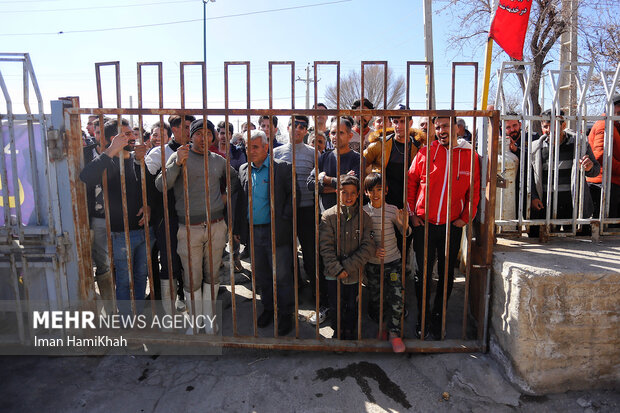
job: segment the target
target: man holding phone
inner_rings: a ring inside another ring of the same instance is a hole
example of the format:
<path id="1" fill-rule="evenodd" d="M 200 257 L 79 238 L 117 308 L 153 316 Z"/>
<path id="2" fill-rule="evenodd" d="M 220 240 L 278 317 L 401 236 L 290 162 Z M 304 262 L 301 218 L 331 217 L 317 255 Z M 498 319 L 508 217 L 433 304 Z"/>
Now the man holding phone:
<path id="1" fill-rule="evenodd" d="M 141 311 L 145 295 L 147 275 L 147 247 L 143 226 L 151 213 L 146 200 L 142 200 L 142 188 L 140 160 L 144 159 L 146 152 L 146 145 L 136 145 L 132 130 L 126 119 L 121 119 L 120 124 L 115 118 L 104 124 L 104 137 L 107 148 L 84 167 L 79 178 L 89 186 L 102 184 L 103 171 L 107 171 L 107 182 L 111 231 L 116 287 L 116 296 L 118 308 L 121 314 L 126 315 L 131 313 L 129 269 L 126 255 L 131 254 L 134 294 L 137 313 Z M 120 165 L 123 161 L 125 179 L 130 245 L 126 246 L 123 210 Z M 154 194 L 154 188 L 152 180 L 147 180 L 147 194 Z"/>

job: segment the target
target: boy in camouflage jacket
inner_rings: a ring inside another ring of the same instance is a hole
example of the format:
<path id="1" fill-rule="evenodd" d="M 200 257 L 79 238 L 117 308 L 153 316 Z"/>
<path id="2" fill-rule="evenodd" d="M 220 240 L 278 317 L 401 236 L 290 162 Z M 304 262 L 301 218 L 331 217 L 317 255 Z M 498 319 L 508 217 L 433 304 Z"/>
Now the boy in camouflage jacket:
<path id="1" fill-rule="evenodd" d="M 358 203 L 360 183 L 357 177 L 350 175 L 342 175 L 340 179 L 340 203 L 325 211 L 322 216 L 319 230 L 320 244 L 320 253 L 323 259 L 328 287 L 328 296 L 331 318 L 331 325 L 334 330 L 334 337 L 339 337 L 337 325 L 338 282 L 342 282 L 340 299 L 341 315 L 341 329 L 343 339 L 355 339 L 354 335 L 356 312 L 356 303 L 359 275 L 367 261 L 375 252 L 375 243 L 372 237 L 372 219 L 362 210 L 362 231 L 360 231 L 360 209 Z M 340 250 L 337 249 L 337 219 L 340 213 Z"/>

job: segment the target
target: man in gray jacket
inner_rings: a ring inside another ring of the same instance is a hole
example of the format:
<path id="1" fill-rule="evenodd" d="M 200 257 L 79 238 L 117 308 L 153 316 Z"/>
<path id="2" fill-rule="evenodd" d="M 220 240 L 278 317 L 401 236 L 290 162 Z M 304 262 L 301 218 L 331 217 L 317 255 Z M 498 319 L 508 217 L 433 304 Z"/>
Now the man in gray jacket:
<path id="1" fill-rule="evenodd" d="M 182 145 L 171 155 L 166 164 L 166 179 L 168 188 L 173 188 L 175 197 L 175 208 L 179 222 L 177 251 L 180 257 L 184 270 L 184 291 L 187 303 L 192 301 L 192 305 L 187 306 L 194 317 L 201 315 L 207 316 L 206 331 L 209 335 L 215 333 L 215 323 L 208 323 L 214 319 L 213 303 L 216 299 L 219 287 L 219 271 L 223 250 L 227 241 L 227 226 L 225 220 L 225 204 L 221 188 L 226 188 L 226 160 L 219 155 L 210 152 L 206 149 L 215 141 L 216 133 L 213 123 L 207 120 L 207 130 L 203 126 L 203 119 L 197 119 L 191 123 L 190 129 L 191 145 Z M 236 171 L 231 167 L 229 171 L 231 178 L 231 199 L 235 200 L 240 185 Z M 183 176 L 183 168 L 187 169 L 188 185 L 188 206 L 185 205 L 185 188 Z M 205 190 L 205 153 L 208 157 L 208 194 Z M 161 172 L 156 178 L 156 186 L 160 191 L 163 187 L 163 178 Z M 208 215 L 206 202 L 207 196 L 210 201 L 210 216 Z M 208 230 L 210 220 L 211 234 Z M 186 213 L 190 216 L 188 223 Z M 212 246 L 209 252 L 209 242 Z"/>
<path id="2" fill-rule="evenodd" d="M 580 178 L 580 169 L 584 169 L 586 177 L 593 177 L 598 175 L 600 171 L 600 165 L 596 160 L 591 148 L 586 139 L 579 136 L 573 131 L 566 128 L 566 123 L 563 118 L 565 112 L 561 111 L 557 118 L 559 127 L 555 133 L 559 138 L 559 150 L 557 154 L 558 166 L 557 177 L 558 185 L 557 192 L 551 187 L 551 199 L 547 200 L 547 191 L 549 171 L 555 165 L 550 165 L 551 153 L 553 142 L 550 138 L 551 132 L 551 121 L 547 120 L 541 121 L 543 136 L 532 143 L 531 155 L 532 185 L 531 215 L 533 219 L 542 219 L 546 215 L 544 209 L 547 205 L 552 207 L 553 198 L 557 196 L 557 219 L 568 219 L 573 217 L 573 209 L 579 207 L 579 200 L 580 188 L 583 188 L 583 200 L 582 217 L 587 218 L 592 217 L 593 205 L 589 190 L 585 185 L 585 179 Z M 529 233 L 530 237 L 538 237 L 540 227 L 532 226 Z M 551 117 L 551 111 L 547 110 L 541 115 Z M 575 145 L 577 145 L 577 159 L 575 159 Z M 554 181 L 552 176 L 552 186 Z"/>

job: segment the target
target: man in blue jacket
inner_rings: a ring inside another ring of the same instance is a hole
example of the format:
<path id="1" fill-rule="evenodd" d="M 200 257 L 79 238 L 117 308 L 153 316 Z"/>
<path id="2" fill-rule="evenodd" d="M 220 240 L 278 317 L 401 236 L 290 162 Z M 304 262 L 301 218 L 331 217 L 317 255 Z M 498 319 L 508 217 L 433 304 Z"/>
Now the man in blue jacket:
<path id="1" fill-rule="evenodd" d="M 258 327 L 266 327 L 271 323 L 274 315 L 273 290 L 273 273 L 271 227 L 270 190 L 273 184 L 274 195 L 275 231 L 278 325 L 277 335 L 286 335 L 291 331 L 293 324 L 294 298 L 292 265 L 293 253 L 293 223 L 292 174 L 291 165 L 278 159 L 270 160 L 268 137 L 263 131 L 254 130 L 246 144 L 248 162 L 239 167 L 239 179 L 244 192 L 244 198 L 239 203 L 238 218 L 235 222 L 235 234 L 240 234 L 242 242 L 249 242 L 249 230 L 253 231 L 255 278 L 261 290 L 261 300 L 264 309 L 257 321 Z M 249 211 L 250 178 L 252 186 L 252 217 L 250 220 Z M 274 182 L 270 181 L 269 168 L 273 167 Z"/>

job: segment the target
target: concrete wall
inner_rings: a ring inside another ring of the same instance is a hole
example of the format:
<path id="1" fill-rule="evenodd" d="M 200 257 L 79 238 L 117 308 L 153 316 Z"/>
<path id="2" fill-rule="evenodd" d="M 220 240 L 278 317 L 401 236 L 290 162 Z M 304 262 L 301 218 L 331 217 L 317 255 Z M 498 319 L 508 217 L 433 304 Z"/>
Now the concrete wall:
<path id="1" fill-rule="evenodd" d="M 507 373 L 523 390 L 533 393 L 544 393 L 583 389 L 620 386 L 620 238 L 603 238 L 601 243 L 566 239 L 553 239 L 547 244 L 500 239 L 495 251 L 491 311 L 491 352 L 506 365 Z"/>

